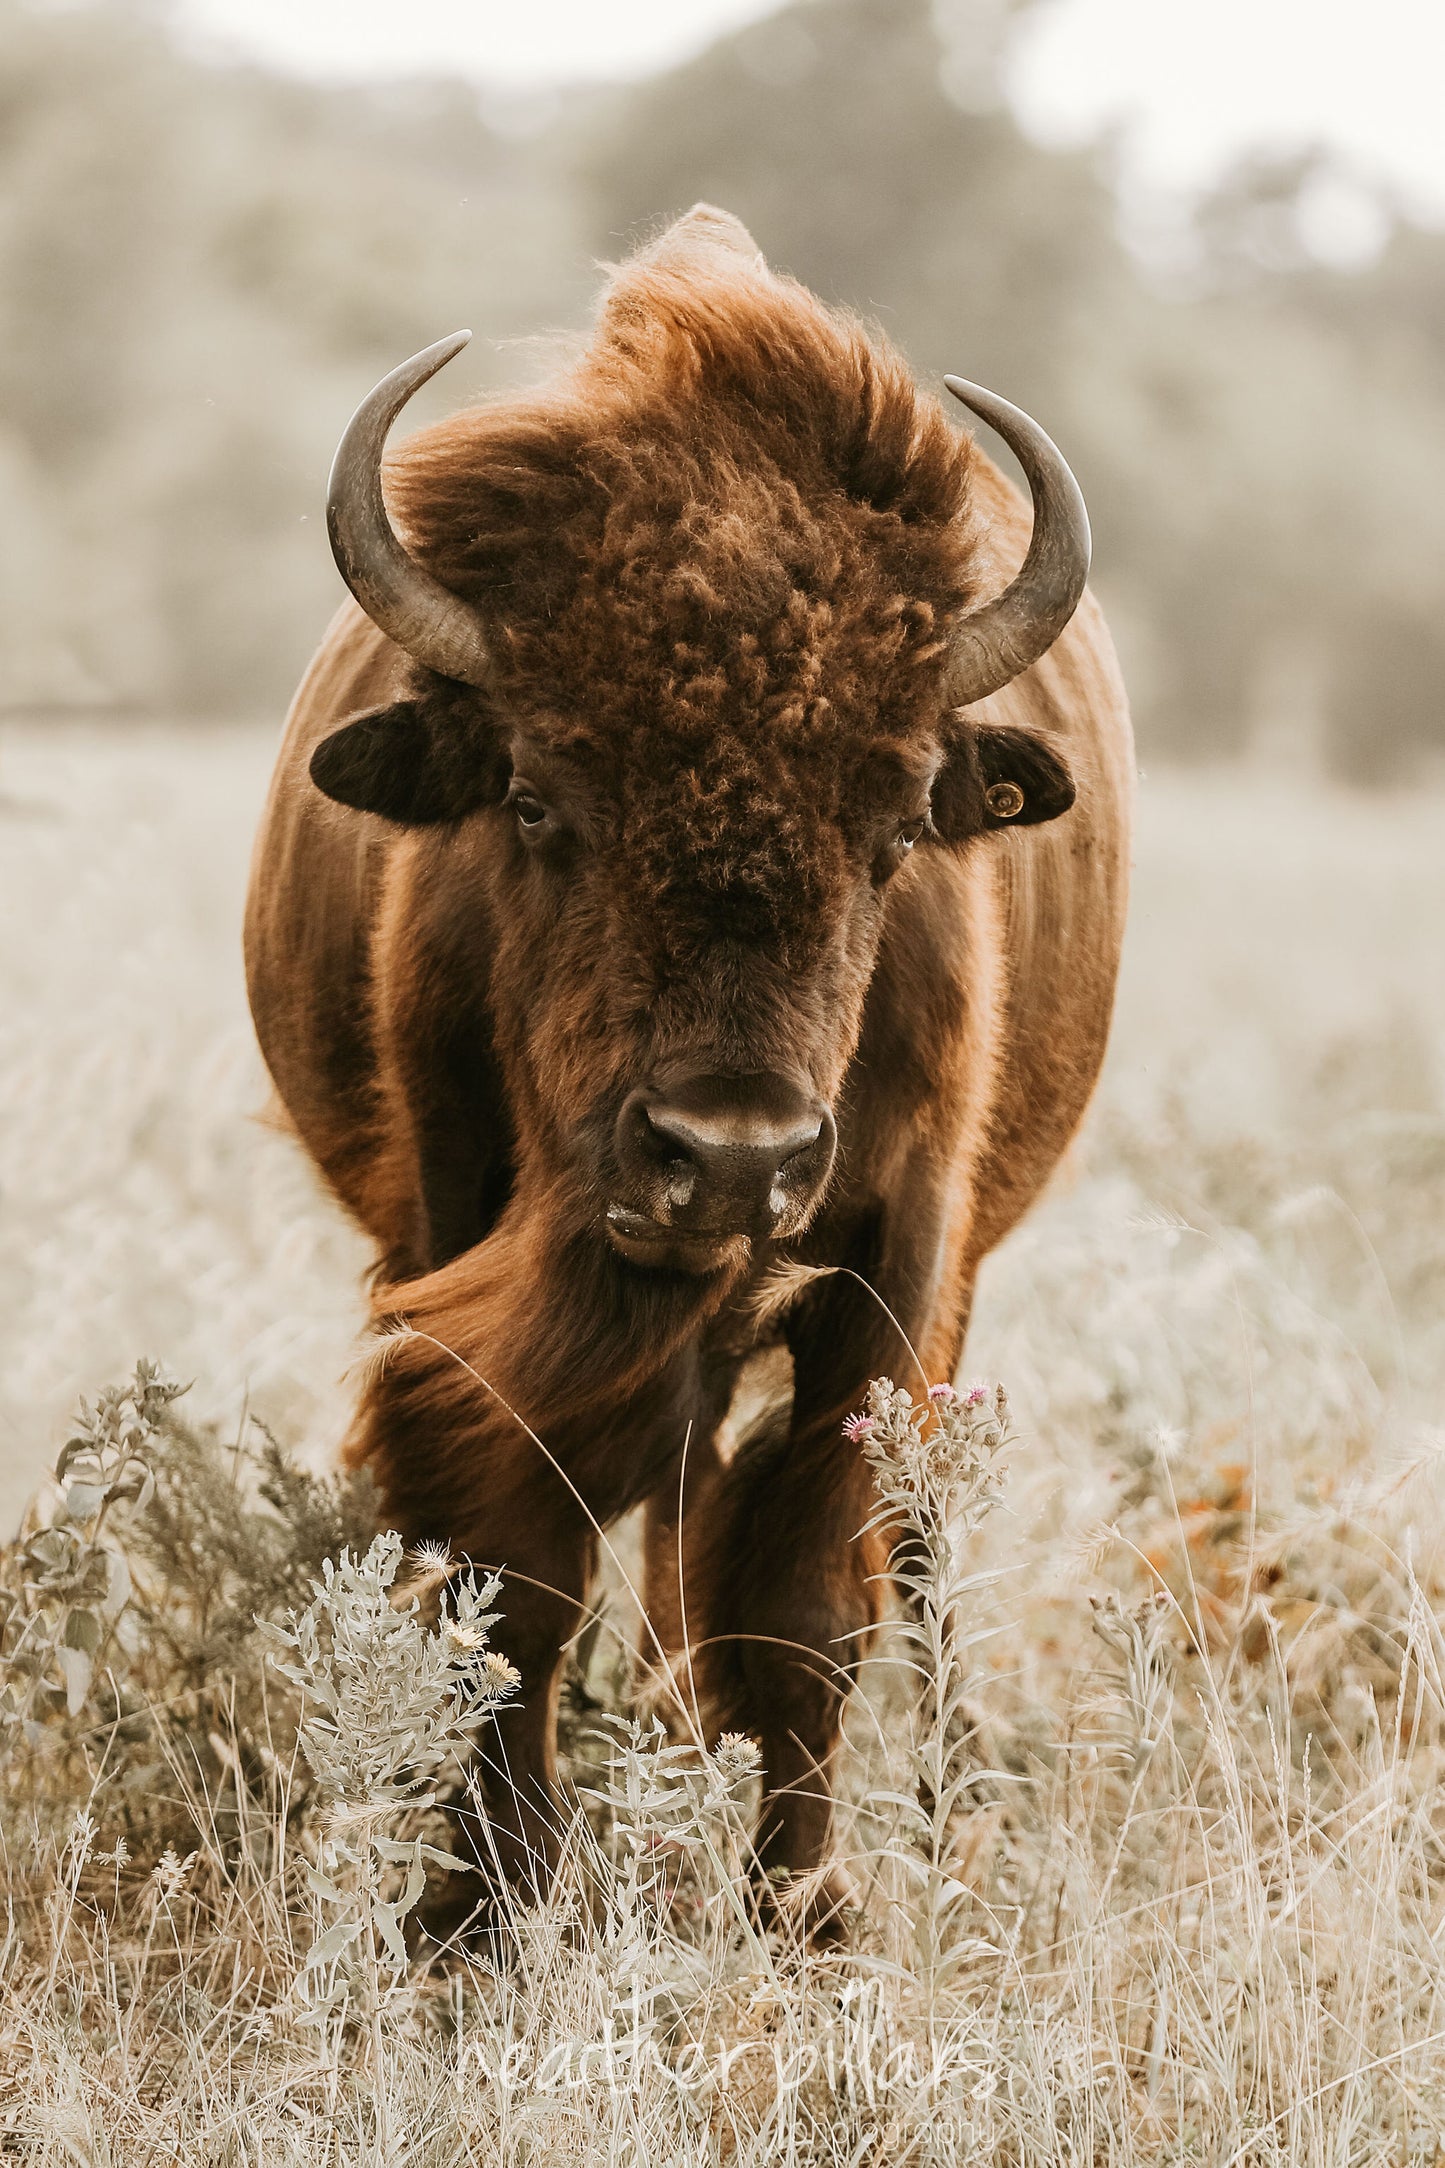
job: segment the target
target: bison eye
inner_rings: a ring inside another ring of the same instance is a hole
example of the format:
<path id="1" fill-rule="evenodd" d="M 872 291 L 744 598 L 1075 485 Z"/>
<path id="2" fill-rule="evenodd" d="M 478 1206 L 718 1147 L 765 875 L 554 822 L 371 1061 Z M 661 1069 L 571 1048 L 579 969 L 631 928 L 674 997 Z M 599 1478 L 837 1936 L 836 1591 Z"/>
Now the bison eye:
<path id="1" fill-rule="evenodd" d="M 529 790 L 513 788 L 508 801 L 515 813 L 520 827 L 525 831 L 538 831 L 546 822 L 548 817 L 546 806 Z"/>
<path id="2" fill-rule="evenodd" d="M 905 852 L 910 851 L 923 835 L 927 824 L 926 818 L 918 818 L 903 825 L 898 832 L 897 841 L 899 848 Z"/>

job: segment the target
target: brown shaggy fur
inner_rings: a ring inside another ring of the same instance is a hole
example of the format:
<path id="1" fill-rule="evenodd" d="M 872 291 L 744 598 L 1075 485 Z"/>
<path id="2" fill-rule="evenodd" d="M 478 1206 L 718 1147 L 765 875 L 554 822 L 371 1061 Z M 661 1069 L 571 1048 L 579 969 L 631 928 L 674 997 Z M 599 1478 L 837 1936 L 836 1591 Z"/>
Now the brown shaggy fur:
<path id="1" fill-rule="evenodd" d="M 594 341 L 571 374 L 546 394 L 460 415 L 412 440 L 390 470 L 390 494 L 414 545 L 446 585 L 480 606 L 493 636 L 507 709 L 595 765 L 613 800 L 618 869 L 632 906 L 680 933 L 723 897 L 739 937 L 773 933 L 801 960 L 827 921 L 843 852 L 873 808 L 857 781 L 879 742 L 935 732 L 947 623 L 973 602 L 977 573 L 967 510 L 974 444 L 947 424 L 937 399 L 920 396 L 901 358 L 741 251 L 721 219 L 717 238 L 697 219 L 625 266 L 612 283 Z"/>
<path id="2" fill-rule="evenodd" d="M 701 207 L 611 278 L 593 341 L 565 377 L 536 395 L 467 412 L 411 440 L 389 467 L 389 497 L 416 553 L 485 615 L 499 675 L 489 696 L 432 677 L 345 609 L 298 694 L 256 857 L 246 934 L 252 999 L 264 1051 L 302 1139 L 382 1253 L 378 1314 L 411 1326 L 366 1385 L 352 1449 L 375 1465 L 390 1519 L 508 1570 L 506 1646 L 523 1671 L 527 1707 L 498 1728 L 516 1795 L 498 1790 L 496 1842 L 518 1876 L 550 1857 L 557 1653 L 583 1613 L 598 1525 L 649 1499 L 649 1608 L 660 1634 L 677 1638 L 679 1511 L 696 1680 L 709 1719 L 756 1729 L 770 1776 L 759 1845 L 767 1864 L 808 1871 L 825 1861 L 839 1713 L 886 1563 L 855 1539 L 869 1512 L 866 1473 L 838 1427 L 872 1375 L 905 1362 L 893 1325 L 851 1279 L 816 1280 L 774 1331 L 792 1360 L 792 1397 L 728 1467 L 714 1446 L 741 1371 L 762 1344 L 747 1292 L 781 1258 L 850 1266 L 876 1286 L 937 1378 L 957 1364 L 977 1263 L 1037 1192 L 1080 1118 L 1103 1052 L 1122 922 L 1131 758 L 1126 713 L 1104 627 L 1089 600 L 1048 657 L 968 714 L 943 705 L 949 624 L 1012 574 L 1028 529 L 1016 497 L 889 348 L 765 267 L 737 222 Z M 837 1117 L 835 1170 L 776 1242 L 728 1236 L 702 1270 L 632 1262 L 609 1240 L 606 1211 L 624 1183 L 613 1135 L 629 1093 L 684 1069 L 724 1078 L 779 1077 Z M 529 842 L 504 800 L 512 779 L 547 800 L 549 828 Z M 982 792 L 1005 773 L 1025 790 L 1025 812 L 999 835 Z M 899 828 L 928 814 L 929 832 L 910 855 Z"/>

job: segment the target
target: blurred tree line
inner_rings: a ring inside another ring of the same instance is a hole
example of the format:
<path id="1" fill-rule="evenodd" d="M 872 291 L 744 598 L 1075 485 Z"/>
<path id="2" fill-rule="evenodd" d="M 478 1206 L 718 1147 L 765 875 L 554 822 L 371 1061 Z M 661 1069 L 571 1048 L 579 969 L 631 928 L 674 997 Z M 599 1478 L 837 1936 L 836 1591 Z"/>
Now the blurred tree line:
<path id="1" fill-rule="evenodd" d="M 511 112 L 449 82 L 338 89 L 199 58 L 145 0 L 0 0 L 0 706 L 253 714 L 285 700 L 337 596 L 320 517 L 328 456 L 348 412 L 385 368 L 460 322 L 481 335 L 435 390 L 433 411 L 537 371 L 537 333 L 584 324 L 598 257 L 615 256 L 659 217 L 708 196 L 743 216 L 774 263 L 885 324 L 926 378 L 954 368 L 1035 410 L 1075 462 L 1095 517 L 1097 583 L 1115 622 L 1147 750 L 1188 755 L 1232 752 L 1262 739 L 1360 778 L 1390 778 L 1445 752 L 1445 384 L 1445 236 L 1396 221 L 1367 269 L 1327 269 L 1305 245 L 1320 158 L 1241 167 L 1196 211 L 1185 239 L 1188 277 L 1152 278 L 1122 241 L 1105 151 L 1050 153 L 1023 137 L 997 87 L 1010 0 L 802 0 L 644 86 L 571 94 L 547 111 Z"/>

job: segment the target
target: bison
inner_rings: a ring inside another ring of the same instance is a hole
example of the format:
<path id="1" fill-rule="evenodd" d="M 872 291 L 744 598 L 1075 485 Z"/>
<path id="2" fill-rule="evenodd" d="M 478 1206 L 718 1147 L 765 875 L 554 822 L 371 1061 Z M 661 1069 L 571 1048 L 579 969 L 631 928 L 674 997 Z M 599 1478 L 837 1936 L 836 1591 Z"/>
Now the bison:
<path id="1" fill-rule="evenodd" d="M 950 377 L 947 388 L 1005 439 L 1028 479 L 1033 512 L 883 340 L 768 267 L 737 220 L 701 205 L 610 274 L 592 338 L 554 381 L 422 430 L 382 467 L 384 438 L 407 398 L 465 343 L 461 332 L 396 369 L 359 408 L 339 447 L 328 506 L 333 549 L 349 591 L 293 703 L 255 855 L 245 932 L 258 1039 L 290 1121 L 332 1189 L 377 1245 L 376 1321 L 401 1325 L 367 1375 L 347 1452 L 374 1472 L 387 1523 L 506 1571 L 506 1646 L 524 1690 L 493 1738 L 490 1848 L 523 1889 L 544 1886 L 555 1855 L 555 1722 L 563 1649 L 583 1621 L 602 1528 L 643 1504 L 647 1612 L 705 1725 L 754 1734 L 766 1775 L 757 1856 L 837 1903 L 829 1792 L 844 1700 L 887 1578 L 862 1454 L 841 1427 L 874 1375 L 905 1363 L 903 1332 L 934 1380 L 955 1372 L 980 1262 L 1037 1196 L 1082 1118 L 1106 1045 L 1124 915 L 1132 756 L 1125 695 L 1087 577 L 1088 523 L 1073 476 L 1043 430 L 1002 399 Z M 743 1371 L 765 1350 L 773 1400 L 732 1451 L 728 1417 Z M 754 1299 L 780 1263 L 849 1269 L 809 1279 L 780 1311 Z"/>

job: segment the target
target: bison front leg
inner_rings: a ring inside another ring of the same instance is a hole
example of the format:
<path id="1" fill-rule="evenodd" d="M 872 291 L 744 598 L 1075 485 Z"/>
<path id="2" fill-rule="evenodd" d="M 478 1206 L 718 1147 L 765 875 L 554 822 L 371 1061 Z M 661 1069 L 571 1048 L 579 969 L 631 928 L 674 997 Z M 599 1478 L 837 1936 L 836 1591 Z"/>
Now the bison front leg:
<path id="1" fill-rule="evenodd" d="M 454 1556 L 503 1575 L 498 1647 L 522 1674 L 516 1704 L 501 1712 L 480 1743 L 486 1821 L 472 1824 L 472 1849 L 526 1897 L 546 1890 L 557 1855 L 562 1810 L 557 1787 L 555 1716 L 563 1651 L 583 1620 L 600 1529 L 655 1488 L 685 1434 L 687 1364 L 674 1359 L 706 1303 L 721 1301 L 722 1290 L 663 1289 L 640 1319 L 627 1301 L 629 1284 L 583 1234 L 517 1202 L 488 1240 L 433 1274 L 381 1292 L 377 1323 L 402 1327 L 383 1340 L 365 1388 L 349 1450 L 378 1480 L 383 1520 L 411 1541 L 445 1542 Z"/>
<path id="2" fill-rule="evenodd" d="M 770 1880 L 817 1876 L 808 1905 L 815 1922 L 827 1921 L 852 1894 L 848 1875 L 832 1860 L 834 1776 L 846 1702 L 880 1613 L 886 1554 L 860 1533 L 870 1511 L 867 1471 L 837 1433 L 837 1422 L 824 1422 L 808 1436 L 791 1436 L 781 1450 L 739 1470 L 734 1581 L 724 1637 L 731 1646 L 738 1692 L 731 1719 L 759 1736 L 766 1787 L 755 1840 L 759 1870 Z"/>
<path id="3" fill-rule="evenodd" d="M 889 1545 L 882 1531 L 866 1531 L 877 1499 L 862 1448 L 843 1431 L 874 1377 L 889 1373 L 918 1391 L 923 1383 L 897 1326 L 858 1281 L 841 1275 L 814 1287 L 787 1325 L 795 1367 L 792 1419 L 738 1458 L 721 1488 L 710 1529 L 699 1538 L 699 1580 L 707 1596 L 709 1637 L 706 1673 L 719 1720 L 755 1732 L 761 1743 L 767 1785 L 756 1840 L 759 1866 L 768 1877 L 813 1878 L 808 1904 L 815 1923 L 824 1923 L 848 1899 L 850 1880 L 832 1856 L 834 1777 L 847 1698 L 890 1594 Z M 887 1272 L 888 1257 L 871 1277 L 892 1291 L 890 1305 L 933 1377 L 949 1377 L 960 1355 L 970 1281 L 939 1269 L 936 1252 L 919 1268 Z"/>
<path id="4" fill-rule="evenodd" d="M 504 1926 L 513 1904 L 545 1897 L 555 1870 L 568 1810 L 557 1779 L 556 1717 L 565 1650 L 583 1623 L 596 1561 L 598 1524 L 610 1517 L 610 1499 L 594 1485 L 580 1499 L 521 1425 L 500 1406 L 476 1403 L 466 1434 L 434 1439 L 427 1455 L 395 1450 L 402 1442 L 395 1429 L 373 1457 L 383 1494 L 383 1518 L 413 1541 L 444 1544 L 459 1567 L 501 1573 L 495 1646 L 520 1674 L 516 1693 L 476 1735 L 469 1774 L 472 1799 L 454 1811 L 454 1845 L 473 1872 L 445 1878 L 424 1921 L 433 1938 L 446 1939 L 470 1920 L 473 1932 Z"/>
<path id="5" fill-rule="evenodd" d="M 596 1560 L 596 1536 L 588 1519 L 548 1484 L 518 1487 L 508 1504 L 486 1517 L 486 1524 L 460 1549 L 503 1571 L 496 1642 L 521 1676 L 517 1697 L 488 1723 L 476 1740 L 475 1772 L 484 1813 L 461 1812 L 458 1831 L 488 1881 L 514 1891 L 526 1902 L 546 1895 L 555 1871 L 567 1811 L 558 1782 L 556 1723 L 565 1649 L 582 1624 Z M 476 1905 L 476 1888 L 459 1886 L 451 1893 L 467 1912 Z"/>

